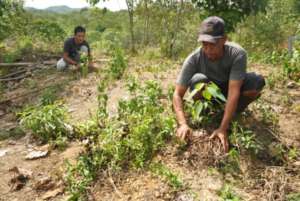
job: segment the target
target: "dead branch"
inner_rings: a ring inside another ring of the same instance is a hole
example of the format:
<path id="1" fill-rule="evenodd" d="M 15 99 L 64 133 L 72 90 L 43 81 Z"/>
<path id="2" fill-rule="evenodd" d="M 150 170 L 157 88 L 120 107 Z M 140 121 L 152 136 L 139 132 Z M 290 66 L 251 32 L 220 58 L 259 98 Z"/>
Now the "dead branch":
<path id="1" fill-rule="evenodd" d="M 27 74 L 23 74 L 17 77 L 10 78 L 6 78 L 0 79 L 0 82 L 4 82 L 11 81 L 19 80 L 29 76 L 31 76 Z"/>
<path id="2" fill-rule="evenodd" d="M 27 70 L 23 69 L 21 70 L 19 70 L 19 71 L 8 74 L 5 75 L 0 77 L 0 79 L 8 78 L 11 77 L 24 73 L 26 73 Z"/>
<path id="3" fill-rule="evenodd" d="M 29 62 L 26 62 L 22 63 L 0 63 L 0 67 L 17 67 L 30 66 L 35 64 L 36 63 Z"/>
<path id="4" fill-rule="evenodd" d="M 10 101 L 15 100 L 19 98 L 28 96 L 28 95 L 36 93 L 43 90 L 51 87 L 55 84 L 61 83 L 59 82 L 55 82 L 57 83 L 52 83 L 48 85 L 42 87 L 28 92 L 21 94 L 17 95 L 1 100 L 0 101 L 0 105 L 8 101 Z M 51 79 L 48 80 L 49 82 L 55 79 L 55 78 Z M 61 80 L 64 81 L 66 80 Z"/>

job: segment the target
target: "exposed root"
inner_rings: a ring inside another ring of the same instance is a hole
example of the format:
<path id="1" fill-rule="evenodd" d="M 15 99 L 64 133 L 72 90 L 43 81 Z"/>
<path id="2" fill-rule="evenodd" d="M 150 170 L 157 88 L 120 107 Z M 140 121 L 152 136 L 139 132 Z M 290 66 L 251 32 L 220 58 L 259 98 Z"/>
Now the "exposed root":
<path id="1" fill-rule="evenodd" d="M 188 161 L 194 166 L 198 166 L 202 165 L 207 166 L 216 166 L 225 157 L 223 149 L 221 142 L 217 139 L 209 139 L 210 136 L 205 132 L 207 131 L 196 131 L 191 140 L 190 145 L 187 150 L 185 156 Z M 200 134 L 198 133 L 201 132 Z"/>

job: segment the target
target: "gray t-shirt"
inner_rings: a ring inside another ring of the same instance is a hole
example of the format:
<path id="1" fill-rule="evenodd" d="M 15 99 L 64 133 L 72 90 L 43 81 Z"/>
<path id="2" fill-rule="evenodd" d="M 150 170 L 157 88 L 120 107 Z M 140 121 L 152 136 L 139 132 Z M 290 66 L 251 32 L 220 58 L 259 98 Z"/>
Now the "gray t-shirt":
<path id="1" fill-rule="evenodd" d="M 86 46 L 88 49 L 88 53 L 90 56 L 90 49 L 89 45 L 86 41 L 82 41 L 84 42 L 80 44 L 76 44 L 75 41 L 74 37 L 70 37 L 72 38 L 69 38 L 65 41 L 64 46 L 64 52 L 68 52 L 69 56 L 69 57 L 78 62 L 80 58 L 79 53 L 80 50 L 82 46 Z"/>
<path id="2" fill-rule="evenodd" d="M 201 73 L 207 76 L 209 80 L 221 85 L 226 84 L 231 80 L 243 80 L 246 74 L 247 58 L 247 53 L 242 47 L 235 43 L 231 42 L 225 42 L 225 49 L 223 57 L 217 61 L 210 61 L 206 56 L 203 51 L 201 47 L 197 49 L 192 53 L 188 56 L 184 63 L 181 71 L 177 79 L 177 84 L 188 87 L 189 82 L 193 75 L 197 73 Z"/>

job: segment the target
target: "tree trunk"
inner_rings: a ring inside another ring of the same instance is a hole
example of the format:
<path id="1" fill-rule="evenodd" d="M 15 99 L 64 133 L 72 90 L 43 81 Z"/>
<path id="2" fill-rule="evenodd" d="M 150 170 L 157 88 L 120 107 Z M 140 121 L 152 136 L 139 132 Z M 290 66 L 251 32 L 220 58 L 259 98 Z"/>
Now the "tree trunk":
<path id="1" fill-rule="evenodd" d="M 184 4 L 183 6 L 183 0 L 180 0 L 180 6 L 178 12 L 177 11 L 176 22 L 175 29 L 173 30 L 172 31 L 170 42 L 169 50 L 168 53 L 169 51 L 169 56 L 172 57 L 173 55 L 173 49 L 175 45 L 177 37 L 177 34 L 178 32 L 181 28 L 181 21 L 183 8 Z"/>
<path id="2" fill-rule="evenodd" d="M 150 26 L 149 19 L 149 13 L 148 4 L 148 0 L 144 0 L 145 17 L 144 28 L 144 45 L 148 45 L 149 43 L 149 24 Z"/>
<path id="3" fill-rule="evenodd" d="M 133 20 L 134 12 L 133 14 L 134 10 L 134 4 L 133 0 L 126 0 L 127 7 L 129 18 L 129 23 L 130 21 L 129 28 L 129 29 L 131 37 L 131 53 L 135 53 L 136 52 L 135 47 L 134 30 L 134 24 Z"/>

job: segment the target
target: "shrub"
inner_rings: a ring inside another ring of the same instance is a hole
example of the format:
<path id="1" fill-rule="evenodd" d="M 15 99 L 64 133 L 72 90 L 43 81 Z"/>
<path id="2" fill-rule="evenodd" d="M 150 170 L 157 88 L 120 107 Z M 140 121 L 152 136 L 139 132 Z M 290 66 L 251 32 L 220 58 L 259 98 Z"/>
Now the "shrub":
<path id="1" fill-rule="evenodd" d="M 41 106 L 27 109 L 20 114 L 21 121 L 20 122 L 26 129 L 30 129 L 34 135 L 43 141 L 43 142 L 47 142 L 51 140 L 55 140 L 59 136 L 68 136 L 68 128 L 66 122 L 67 118 L 66 109 L 60 104 L 50 104 L 52 105 Z"/>

